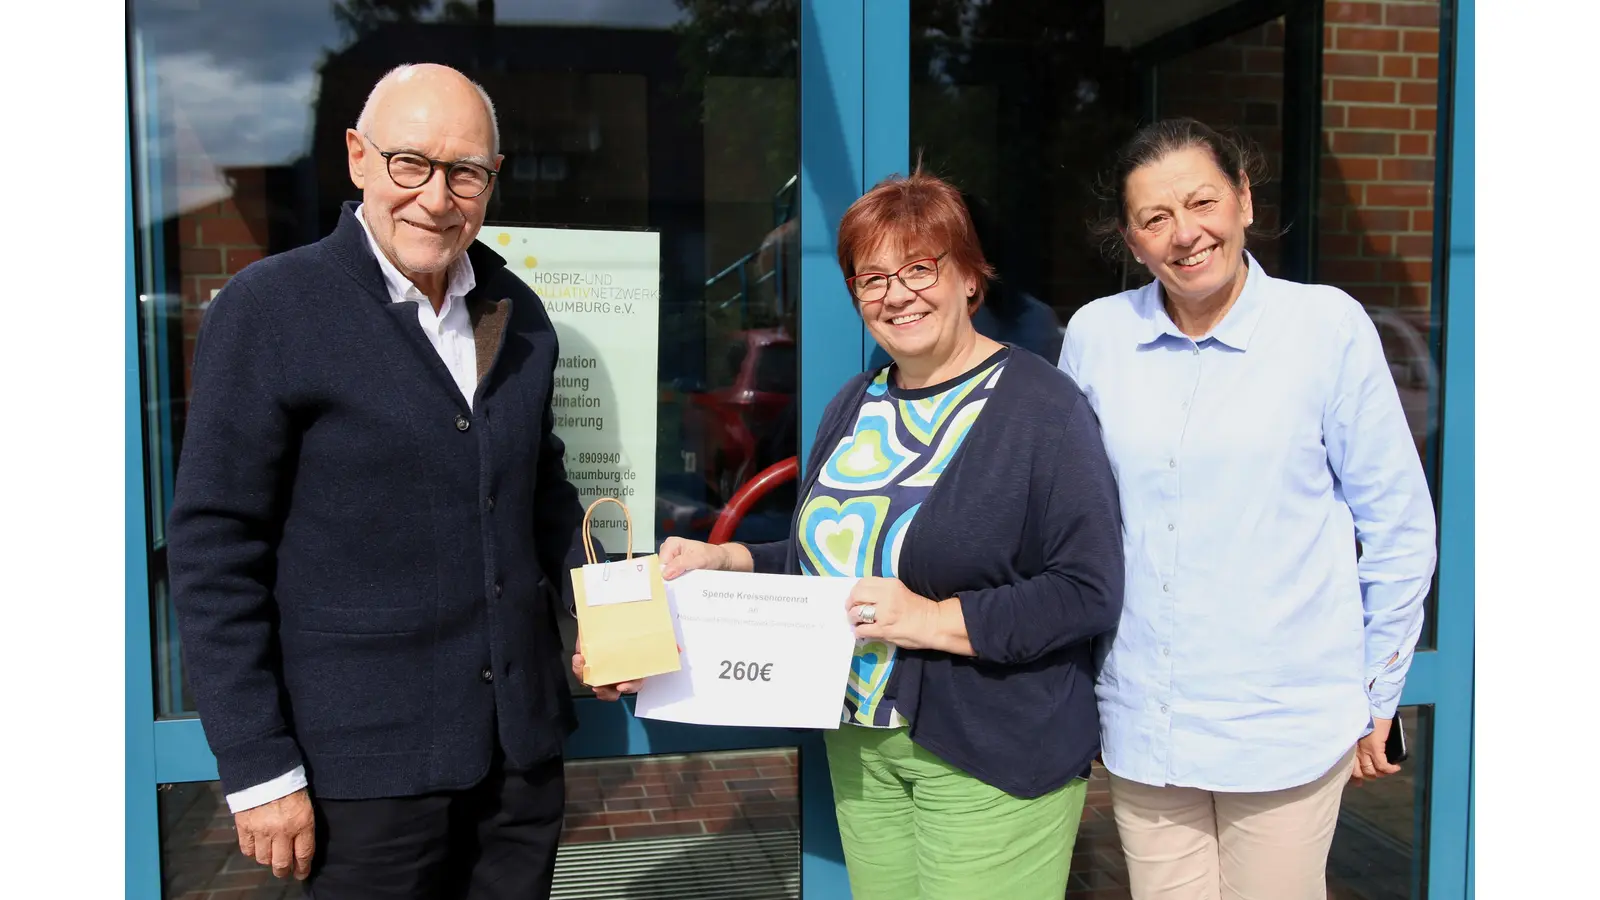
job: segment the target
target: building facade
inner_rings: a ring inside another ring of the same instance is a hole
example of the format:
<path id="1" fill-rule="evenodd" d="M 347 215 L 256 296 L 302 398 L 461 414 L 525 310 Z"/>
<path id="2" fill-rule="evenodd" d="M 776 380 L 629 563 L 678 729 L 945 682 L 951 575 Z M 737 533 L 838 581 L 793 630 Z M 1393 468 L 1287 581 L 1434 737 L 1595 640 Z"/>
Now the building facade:
<path id="1" fill-rule="evenodd" d="M 993 313 L 1003 321 L 1027 300 L 1045 304 L 1062 327 L 1081 304 L 1136 284 L 1141 274 L 1111 263 L 1088 235 L 1094 178 L 1132 128 L 1153 118 L 1185 114 L 1237 131 L 1262 151 L 1269 179 L 1255 187 L 1260 223 L 1278 235 L 1251 248 L 1268 272 L 1342 287 L 1364 303 L 1378 327 L 1438 506 L 1442 553 L 1423 638 L 1402 703 L 1414 751 L 1402 775 L 1347 793 L 1329 869 L 1330 896 L 1349 899 L 1471 897 L 1473 229 L 1472 0 L 634 0 L 577 4 L 543 0 L 239 0 L 226 4 L 133 0 L 129 5 L 128 348 L 139 374 L 128 382 L 128 897 L 193 900 L 297 895 L 239 853 L 185 680 L 167 582 L 163 531 L 184 424 L 194 343 L 210 298 L 244 265 L 324 236 L 354 191 L 345 172 L 343 135 L 377 77 L 401 62 L 446 62 L 483 84 L 497 104 L 505 161 L 485 227 L 648 232 L 658 240 L 660 279 L 655 396 L 653 479 L 640 502 L 655 539 L 725 533 L 755 541 L 783 534 L 795 497 L 782 465 L 804 455 L 824 404 L 874 351 L 845 295 L 832 250 L 843 209 L 879 178 L 920 163 L 976 197 L 990 224 L 986 244 L 1004 285 Z M 820 740 L 802 732 L 647 726 L 621 706 L 580 698 L 581 727 L 569 749 L 569 809 L 557 893 L 566 898 L 848 897 Z M 1097 770 L 1080 835 L 1070 898 L 1128 896 L 1102 773 Z"/>

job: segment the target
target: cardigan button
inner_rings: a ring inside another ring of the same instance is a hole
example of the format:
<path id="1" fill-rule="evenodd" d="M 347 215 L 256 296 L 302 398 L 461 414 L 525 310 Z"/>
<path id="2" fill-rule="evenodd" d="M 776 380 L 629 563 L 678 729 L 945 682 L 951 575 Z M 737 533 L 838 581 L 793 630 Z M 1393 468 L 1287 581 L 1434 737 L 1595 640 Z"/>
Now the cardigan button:
<path id="1" fill-rule="evenodd" d="M 485 683 L 492 683 L 494 675 L 491 669 L 485 666 L 480 673 L 480 679 Z"/>
<path id="2" fill-rule="evenodd" d="M 458 415 L 455 420 L 455 426 L 458 431 L 465 432 L 470 428 L 470 422 L 465 416 Z"/>

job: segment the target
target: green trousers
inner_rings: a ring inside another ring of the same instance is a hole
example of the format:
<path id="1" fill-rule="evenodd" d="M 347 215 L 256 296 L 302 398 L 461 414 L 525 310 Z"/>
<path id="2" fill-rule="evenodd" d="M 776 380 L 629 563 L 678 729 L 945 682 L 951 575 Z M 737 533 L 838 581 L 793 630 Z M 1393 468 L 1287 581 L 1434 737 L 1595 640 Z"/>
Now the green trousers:
<path id="1" fill-rule="evenodd" d="M 825 737 L 837 814 L 853 900 L 974 900 L 991 897 L 1012 900 L 1061 900 L 1066 890 L 1072 852 L 1086 796 L 1087 782 L 1080 778 L 1051 793 L 1031 800 L 1018 799 L 957 769 L 910 741 L 907 728 L 877 729 L 845 724 Z"/>

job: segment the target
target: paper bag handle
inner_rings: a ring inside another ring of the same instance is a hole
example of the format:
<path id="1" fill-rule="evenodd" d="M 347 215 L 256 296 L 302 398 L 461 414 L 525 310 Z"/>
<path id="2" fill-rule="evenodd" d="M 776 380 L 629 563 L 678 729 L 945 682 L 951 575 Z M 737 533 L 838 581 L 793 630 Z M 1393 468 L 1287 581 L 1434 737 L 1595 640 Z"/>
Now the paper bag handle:
<path id="1" fill-rule="evenodd" d="M 582 533 L 587 562 L 592 565 L 599 562 L 596 556 L 593 543 L 590 536 L 590 518 L 597 507 L 604 503 L 609 502 L 617 504 L 623 511 L 625 519 L 625 534 L 627 546 L 626 556 L 627 560 L 632 560 L 632 533 L 631 514 L 627 506 L 618 499 L 611 497 L 597 498 L 587 509 L 582 524 Z"/>

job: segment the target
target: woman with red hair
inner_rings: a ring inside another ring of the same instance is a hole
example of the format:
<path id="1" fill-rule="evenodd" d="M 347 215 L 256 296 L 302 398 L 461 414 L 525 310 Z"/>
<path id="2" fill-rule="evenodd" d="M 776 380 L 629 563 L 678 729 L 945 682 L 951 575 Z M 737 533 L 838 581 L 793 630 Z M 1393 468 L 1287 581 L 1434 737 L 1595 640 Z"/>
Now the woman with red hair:
<path id="1" fill-rule="evenodd" d="M 948 184 L 921 171 L 882 182 L 853 204 L 840 224 L 838 254 L 847 292 L 838 298 L 819 290 L 810 295 L 854 304 L 867 330 L 893 361 L 852 378 L 826 408 L 808 462 L 789 539 L 763 545 L 719 545 L 669 538 L 660 549 L 665 578 L 699 568 L 858 579 L 843 612 L 856 624 L 857 650 L 840 705 L 841 726 L 825 738 L 852 895 L 858 899 L 999 897 L 1058 900 L 1064 893 L 1090 765 L 1098 749 L 1093 645 L 1120 615 L 1123 568 L 1116 488 L 1093 411 L 1069 377 L 1036 355 L 982 336 L 971 325 L 991 273 L 961 194 Z M 632 684 L 599 691 L 608 699 Z"/>

